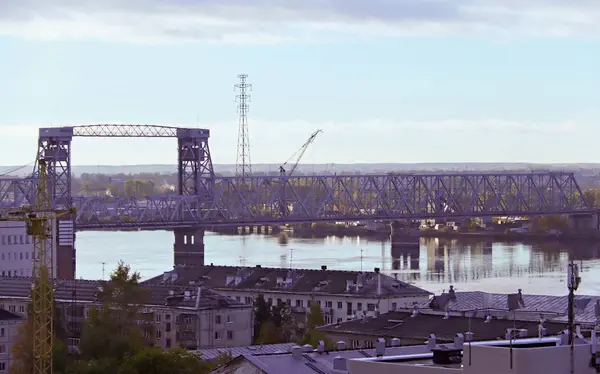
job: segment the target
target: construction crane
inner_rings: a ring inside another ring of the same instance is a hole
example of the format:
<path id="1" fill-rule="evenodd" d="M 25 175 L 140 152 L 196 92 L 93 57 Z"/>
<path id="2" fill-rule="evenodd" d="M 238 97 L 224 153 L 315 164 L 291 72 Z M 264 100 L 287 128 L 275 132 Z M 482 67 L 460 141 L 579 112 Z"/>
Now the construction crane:
<path id="1" fill-rule="evenodd" d="M 38 160 L 39 174 L 37 185 L 35 203 L 33 207 L 24 207 L 18 211 L 8 213 L 8 216 L 0 219 L 6 221 L 26 221 L 26 233 L 32 237 L 34 246 L 32 274 L 33 281 L 31 297 L 32 301 L 32 320 L 33 374 L 52 374 L 53 324 L 54 294 L 53 257 L 52 223 L 57 219 L 75 212 L 74 208 L 58 213 L 53 208 L 49 197 L 46 164 L 46 160 L 42 158 Z"/>
<path id="2" fill-rule="evenodd" d="M 319 129 L 312 133 L 308 140 L 303 144 L 301 148 L 292 155 L 284 164 L 280 166 L 279 170 L 281 176 L 291 176 L 294 172 L 299 164 L 299 163 L 307 149 L 314 141 L 317 135 L 323 131 Z M 290 171 L 286 175 L 286 169 L 283 167 L 289 164 L 288 163 L 295 159 L 295 162 L 292 167 Z"/>

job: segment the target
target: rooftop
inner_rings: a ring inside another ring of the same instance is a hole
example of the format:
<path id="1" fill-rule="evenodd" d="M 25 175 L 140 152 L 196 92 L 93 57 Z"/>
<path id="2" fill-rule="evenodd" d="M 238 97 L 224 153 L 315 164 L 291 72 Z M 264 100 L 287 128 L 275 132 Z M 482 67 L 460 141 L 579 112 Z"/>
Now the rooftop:
<path id="1" fill-rule="evenodd" d="M 514 328 L 527 331 L 527 337 L 538 336 L 539 321 L 506 319 L 493 318 L 486 322 L 486 317 L 469 317 L 460 315 L 451 315 L 447 317 L 445 313 L 420 311 L 413 316 L 413 311 L 408 310 L 385 313 L 377 317 L 355 320 L 323 326 L 318 329 L 328 333 L 362 334 L 387 338 L 418 339 L 427 340 L 430 334 L 435 334 L 437 338 L 443 341 L 453 341 L 456 334 L 471 331 L 473 335 L 473 340 L 481 340 L 504 339 L 507 329 Z M 556 334 L 566 328 L 565 322 L 545 322 L 546 334 Z"/>
<path id="2" fill-rule="evenodd" d="M 380 295 L 384 297 L 424 296 L 431 295 L 428 291 L 380 273 L 378 268 L 371 272 L 365 272 L 329 270 L 324 267 L 320 270 L 308 269 L 267 268 L 258 266 L 252 267 L 217 266 L 212 264 L 193 268 L 177 268 L 143 282 L 143 284 L 166 285 L 176 284 L 181 285 L 203 285 L 216 290 L 243 290 L 300 293 L 313 294 L 335 294 L 347 296 L 375 296 Z M 379 276 L 382 280 L 379 286 Z"/>
<path id="3" fill-rule="evenodd" d="M 274 344 L 258 345 L 224 348 L 204 349 L 192 351 L 194 353 L 200 355 L 203 359 L 210 360 L 216 359 L 220 355 L 229 353 L 234 358 L 244 355 L 274 354 L 289 353 L 291 348 L 297 344 L 294 343 L 282 343 L 278 344 Z"/>
<path id="4" fill-rule="evenodd" d="M 21 320 L 22 318 L 20 315 L 16 314 L 4 309 L 0 308 L 0 321 L 6 321 Z"/>
<path id="5" fill-rule="evenodd" d="M 451 344 L 425 344 L 405 346 L 385 347 L 380 346 L 370 349 L 345 349 L 320 352 L 309 347 L 295 347 L 291 349 L 300 351 L 278 354 L 253 354 L 239 356 L 223 366 L 214 370 L 212 374 L 231 374 L 244 371 L 253 373 L 276 374 L 335 374 L 348 373 L 349 361 L 375 361 L 379 362 L 386 361 L 390 363 L 412 359 L 416 365 L 432 364 L 433 349 L 450 350 L 461 350 L 467 344 L 463 341 Z M 472 343 L 472 346 L 506 346 L 510 344 L 515 347 L 530 345 L 561 345 L 564 340 L 558 337 L 547 337 L 541 339 L 537 338 L 531 339 L 518 339 L 511 341 L 501 340 L 485 341 Z"/>
<path id="6" fill-rule="evenodd" d="M 174 286 L 152 285 L 142 285 L 142 289 L 148 292 L 149 301 L 146 305 L 169 305 L 179 307 L 206 309 L 214 308 L 247 307 L 246 305 L 221 295 L 211 290 L 194 286 Z M 107 282 L 92 280 L 55 280 L 55 292 L 54 296 L 57 301 L 71 301 L 75 298 L 78 302 L 98 302 L 97 294 L 101 286 Z M 0 298 L 29 298 L 31 289 L 32 277 L 0 277 Z M 200 301 L 196 303 L 197 296 L 200 291 Z"/>
<path id="7" fill-rule="evenodd" d="M 497 312 L 491 314 L 508 314 L 509 310 L 508 299 L 510 294 L 491 293 L 478 291 L 466 292 L 456 292 L 452 291 L 434 296 L 430 301 L 415 305 L 420 309 L 428 309 L 446 311 L 466 312 L 470 311 L 489 312 Z M 554 321 L 567 322 L 568 296 L 557 296 L 541 295 L 521 294 L 521 302 L 518 306 L 517 312 L 522 315 L 529 314 L 534 318 L 539 319 L 541 314 L 545 319 Z M 577 323 L 595 325 L 600 318 L 600 296 L 575 295 L 575 318 Z"/>

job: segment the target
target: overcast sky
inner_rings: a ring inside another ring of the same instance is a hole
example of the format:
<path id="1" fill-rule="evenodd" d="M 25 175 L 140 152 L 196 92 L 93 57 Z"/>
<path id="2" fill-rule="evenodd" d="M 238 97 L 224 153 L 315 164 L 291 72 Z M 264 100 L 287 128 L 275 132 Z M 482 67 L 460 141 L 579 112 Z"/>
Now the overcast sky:
<path id="1" fill-rule="evenodd" d="M 303 160 L 312 163 L 487 161 L 564 162 L 600 162 L 597 144 L 600 134 L 600 0 L 534 0 L 211 0 L 9 0 L 0 2 L 0 146 L 3 150 L 1 164 L 27 164 L 35 157 L 37 127 L 97 123 L 157 123 L 210 128 L 213 158 L 216 163 L 235 163 L 237 136 L 237 117 L 234 87 L 238 73 L 247 73 L 253 88 L 249 120 L 252 162 L 280 163 L 288 159 L 315 129 L 324 129 Z M 73 144 L 73 164 L 99 164 L 176 163 L 174 140 L 146 140 L 76 139 Z"/>

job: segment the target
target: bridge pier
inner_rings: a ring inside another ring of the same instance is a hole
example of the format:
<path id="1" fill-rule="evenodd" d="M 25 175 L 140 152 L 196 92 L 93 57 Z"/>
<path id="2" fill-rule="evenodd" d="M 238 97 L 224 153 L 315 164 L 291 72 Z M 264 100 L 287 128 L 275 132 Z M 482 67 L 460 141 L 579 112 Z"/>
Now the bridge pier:
<path id="1" fill-rule="evenodd" d="M 569 225 L 569 229 L 574 230 L 599 230 L 599 219 L 598 214 L 579 214 L 577 215 L 570 215 L 568 221 Z"/>
<path id="2" fill-rule="evenodd" d="M 396 261 L 402 256 L 406 262 L 406 266 L 410 269 L 418 269 L 420 253 L 420 238 L 416 230 L 410 227 L 410 222 L 403 223 L 399 221 L 392 221 L 390 224 L 391 231 L 390 235 L 391 247 L 391 252 L 392 258 Z"/>
<path id="3" fill-rule="evenodd" d="M 174 245 L 174 267 L 191 267 L 204 265 L 204 251 L 205 247 L 203 242 L 204 236 L 204 229 L 183 228 L 174 230 L 174 236 L 175 240 Z"/>

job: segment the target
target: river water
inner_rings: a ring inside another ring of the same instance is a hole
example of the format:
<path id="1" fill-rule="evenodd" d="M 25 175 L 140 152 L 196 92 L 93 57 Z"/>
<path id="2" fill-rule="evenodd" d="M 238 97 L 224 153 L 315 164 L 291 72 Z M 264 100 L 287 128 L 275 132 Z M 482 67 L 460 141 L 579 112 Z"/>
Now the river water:
<path id="1" fill-rule="evenodd" d="M 331 237 L 312 239 L 290 237 L 285 244 L 277 236 L 253 235 L 224 235 L 208 232 L 205 235 L 206 264 L 253 266 L 257 264 L 268 267 L 319 268 L 325 264 L 329 269 L 348 270 L 372 270 L 377 266 L 385 273 L 437 293 L 448 289 L 451 284 L 459 291 L 482 291 L 510 293 L 522 287 L 524 293 L 558 295 L 566 294 L 566 272 L 570 256 L 583 265 L 583 279 L 578 294 L 600 295 L 600 249 L 598 244 L 571 244 L 545 243 L 531 244 L 495 242 L 482 240 L 465 242 L 439 238 L 422 238 L 419 258 L 392 258 L 390 241 L 373 240 L 357 237 Z M 129 264 L 145 278 L 160 274 L 173 268 L 173 233 L 165 231 L 147 231 L 143 232 L 81 232 L 77 234 L 77 276 L 87 279 L 101 279 L 109 274 L 120 259 Z"/>

